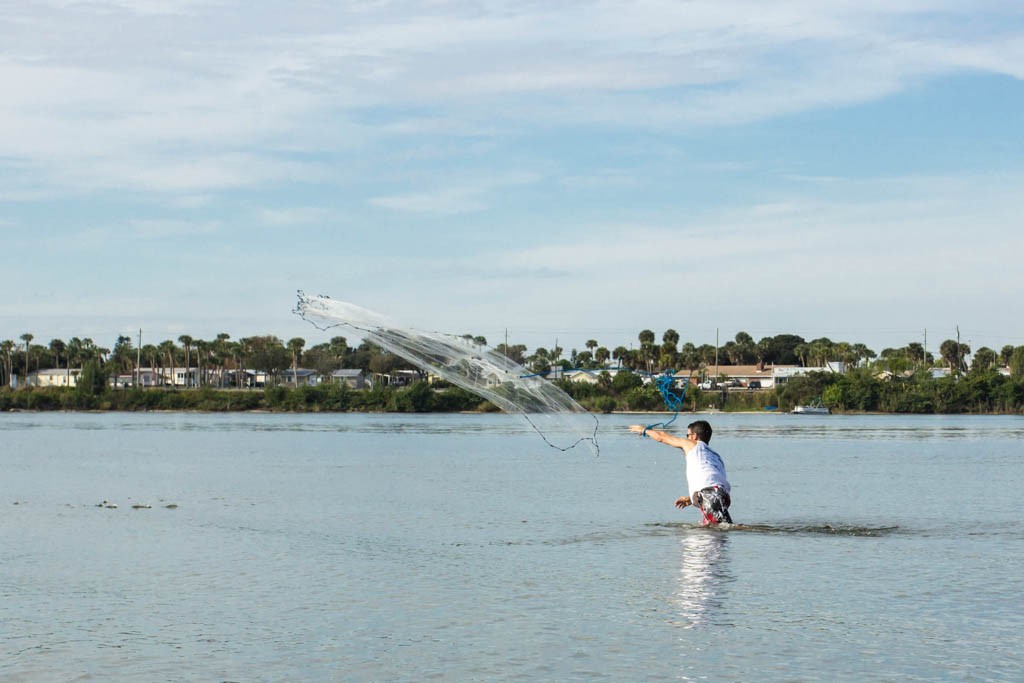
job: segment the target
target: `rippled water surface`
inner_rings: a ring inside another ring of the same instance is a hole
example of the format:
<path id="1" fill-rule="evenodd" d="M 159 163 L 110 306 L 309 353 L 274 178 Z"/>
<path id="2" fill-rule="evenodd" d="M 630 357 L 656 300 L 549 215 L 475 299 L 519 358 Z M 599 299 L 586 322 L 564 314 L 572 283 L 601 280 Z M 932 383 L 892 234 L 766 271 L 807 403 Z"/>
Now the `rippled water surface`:
<path id="1" fill-rule="evenodd" d="M 701 529 L 694 510 L 678 511 L 671 504 L 686 488 L 679 452 L 627 432 L 628 416 L 601 417 L 600 452 L 551 450 L 523 420 L 512 416 L 85 414 L 0 414 L 0 681 L 860 681 L 1020 681 L 1024 667 L 1023 419 L 1006 417 L 710 415 L 733 485 L 733 529 Z"/>

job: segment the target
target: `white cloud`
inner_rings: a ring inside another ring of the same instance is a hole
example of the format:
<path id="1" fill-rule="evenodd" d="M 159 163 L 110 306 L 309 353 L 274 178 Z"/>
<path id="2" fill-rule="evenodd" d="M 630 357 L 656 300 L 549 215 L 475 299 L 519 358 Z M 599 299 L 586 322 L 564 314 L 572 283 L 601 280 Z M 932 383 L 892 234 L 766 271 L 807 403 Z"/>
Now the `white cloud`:
<path id="1" fill-rule="evenodd" d="M 538 174 L 526 172 L 511 172 L 470 181 L 452 181 L 431 191 L 410 193 L 398 195 L 374 197 L 369 200 L 371 205 L 381 208 L 404 212 L 445 215 L 450 215 L 480 211 L 489 207 L 491 196 L 503 189 L 535 183 L 543 177 Z"/>
<path id="2" fill-rule="evenodd" d="M 0 156 L 24 161 L 39 184 L 193 191 L 203 188 L 233 188 L 283 180 L 312 170 L 280 154 L 283 149 L 316 152 L 344 150 L 386 135 L 431 127 L 440 132 L 499 130 L 501 121 L 577 126 L 580 122 L 643 129 L 746 122 L 820 107 L 846 105 L 886 96 L 922 79 L 972 68 L 1022 77 L 1021 10 L 995 2 L 966 7 L 923 1 L 898 3 L 780 2 L 770 8 L 752 2 L 493 4 L 484 9 L 462 4 L 357 3 L 310 6 L 271 4 L 254 8 L 233 3 L 62 3 L 9 7 L 0 18 L 0 42 L 7 48 L 0 64 Z M 383 204 L 445 212 L 444 204 L 477 211 L 474 200 L 454 196 L 434 203 L 424 197 L 382 198 Z M 51 39 L 35 40 L 40 30 Z"/>
<path id="3" fill-rule="evenodd" d="M 136 237 L 143 239 L 161 239 L 169 237 L 182 237 L 213 234 L 219 230 L 219 224 L 215 222 L 193 222 L 177 220 L 138 219 L 131 221 L 130 226 L 131 233 Z"/>
<path id="4" fill-rule="evenodd" d="M 411 193 L 400 195 L 374 197 L 369 200 L 371 204 L 381 208 L 404 212 L 429 214 L 450 215 L 481 211 L 486 209 L 488 205 L 482 196 L 483 190 L 479 188 L 443 188 L 435 191 Z"/>
<path id="5" fill-rule="evenodd" d="M 255 211 L 257 221 L 262 224 L 276 227 L 318 224 L 330 219 L 332 214 L 330 210 L 320 207 L 288 207 L 286 208 L 262 208 Z"/>
<path id="6" fill-rule="evenodd" d="M 640 182 L 635 173 L 625 169 L 600 169 L 595 172 L 587 175 L 572 175 L 561 178 L 559 182 L 566 187 L 577 189 L 595 189 L 637 186 Z"/>

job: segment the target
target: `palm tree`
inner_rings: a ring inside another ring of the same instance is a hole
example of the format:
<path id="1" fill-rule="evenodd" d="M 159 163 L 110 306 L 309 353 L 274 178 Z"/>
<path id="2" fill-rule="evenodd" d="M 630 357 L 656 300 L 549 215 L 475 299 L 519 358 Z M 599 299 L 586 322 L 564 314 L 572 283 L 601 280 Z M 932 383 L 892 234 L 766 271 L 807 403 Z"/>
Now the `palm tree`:
<path id="1" fill-rule="evenodd" d="M 304 339 L 296 337 L 289 340 L 287 347 L 292 356 L 293 383 L 295 387 L 298 387 L 297 367 L 299 358 L 306 343 Z"/>
<path id="2" fill-rule="evenodd" d="M 846 342 L 837 342 L 833 350 L 833 359 L 838 360 L 848 365 L 852 365 L 851 359 L 852 355 L 851 345 Z"/>
<path id="3" fill-rule="evenodd" d="M 552 363 L 556 362 L 561 358 L 563 351 L 562 347 L 558 346 L 556 341 L 556 345 L 550 350 L 549 354 L 549 358 Z"/>
<path id="4" fill-rule="evenodd" d="M 999 360 L 1003 367 L 1009 367 L 1011 359 L 1015 350 L 1014 345 L 1004 345 L 1001 349 L 999 355 Z"/>
<path id="5" fill-rule="evenodd" d="M 245 363 L 247 359 L 251 359 L 255 353 L 255 342 L 256 338 L 252 337 L 248 337 L 240 339 L 238 349 L 239 367 L 240 371 L 244 376 L 245 372 Z M 243 381 L 240 377 L 239 382 Z"/>
<path id="6" fill-rule="evenodd" d="M 689 371 L 689 375 L 692 376 L 694 372 L 700 369 L 701 365 L 700 355 L 698 350 L 692 342 L 684 343 L 679 355 L 680 360 L 683 365 Z"/>
<path id="7" fill-rule="evenodd" d="M 741 345 L 734 341 L 729 341 L 722 347 L 722 351 L 730 365 L 740 365 L 743 361 L 744 357 L 744 353 Z"/>
<path id="8" fill-rule="evenodd" d="M 653 348 L 655 339 L 655 335 L 653 331 L 648 329 L 644 329 L 639 333 L 638 337 L 640 344 L 640 351 L 641 359 L 646 362 L 647 372 L 651 373 L 651 365 L 653 361 Z"/>
<path id="9" fill-rule="evenodd" d="M 660 361 L 663 369 L 668 369 L 673 368 L 677 365 L 678 356 L 677 345 L 681 336 L 673 329 L 670 328 L 663 333 L 663 341 L 660 356 Z"/>
<path id="10" fill-rule="evenodd" d="M 235 384 L 236 388 L 241 388 L 242 374 L 242 369 L 241 346 L 240 342 L 230 341 L 224 341 L 224 351 L 225 355 L 224 359 L 225 375 L 228 361 L 230 358 L 232 367 L 235 372 Z"/>
<path id="11" fill-rule="evenodd" d="M 141 350 L 141 355 L 149 362 L 151 374 L 155 383 L 156 377 L 156 370 L 159 364 L 160 352 L 157 346 L 150 344 L 145 344 Z M 140 384 L 142 383 L 140 378 Z"/>
<path id="12" fill-rule="evenodd" d="M 962 373 L 966 368 L 966 357 L 971 354 L 971 349 L 969 345 L 961 342 L 958 347 L 958 370 Z"/>
<path id="13" fill-rule="evenodd" d="M 668 328 L 663 334 L 662 340 L 664 344 L 668 344 L 674 348 L 675 348 L 681 338 L 678 332 L 672 328 Z"/>
<path id="14" fill-rule="evenodd" d="M 958 359 L 959 357 L 959 345 L 954 339 L 947 339 L 940 344 L 940 354 L 942 358 L 946 363 L 948 368 L 951 370 L 955 367 L 959 367 Z"/>
<path id="15" fill-rule="evenodd" d="M 52 339 L 49 345 L 49 349 L 54 356 L 55 360 L 55 368 L 60 369 L 60 358 L 64 353 L 66 349 L 66 345 L 61 339 Z"/>
<path id="16" fill-rule="evenodd" d="M 113 372 L 115 376 L 120 373 L 128 373 L 131 369 L 134 359 L 133 351 L 130 337 L 122 335 L 117 338 L 110 361 L 114 366 Z"/>
<path id="17" fill-rule="evenodd" d="M 197 355 L 197 384 L 202 387 L 205 382 L 205 372 L 206 364 L 211 346 L 209 342 L 199 339 L 194 340 Z"/>
<path id="18" fill-rule="evenodd" d="M 760 369 L 763 369 L 768 358 L 772 351 L 772 342 L 771 338 L 765 337 L 760 340 L 757 343 L 754 350 L 757 363 Z"/>
<path id="19" fill-rule="evenodd" d="M 224 388 L 224 379 L 229 351 L 228 341 L 231 336 L 227 333 L 219 333 L 213 343 L 213 352 L 219 364 L 219 387 Z"/>
<path id="20" fill-rule="evenodd" d="M 24 341 L 25 345 L 25 386 L 28 387 L 30 343 L 35 337 L 30 333 L 25 333 L 20 336 L 20 339 Z"/>
<path id="21" fill-rule="evenodd" d="M 60 369 L 60 358 L 62 354 L 65 354 L 67 346 L 61 339 L 52 339 L 49 345 L 49 349 L 54 357 L 54 365 L 55 369 Z M 70 386 L 70 363 L 68 363 L 67 377 L 65 386 Z"/>
<path id="22" fill-rule="evenodd" d="M 972 360 L 971 369 L 972 372 L 979 373 L 995 368 L 998 362 L 998 355 L 994 350 L 987 347 L 981 347 L 975 352 Z"/>
<path id="23" fill-rule="evenodd" d="M 660 351 L 658 362 L 659 371 L 663 371 L 674 370 L 677 359 L 677 353 L 671 349 L 663 347 Z"/>
<path id="24" fill-rule="evenodd" d="M 793 352 L 800 361 L 801 367 L 808 367 L 807 359 L 810 352 L 810 346 L 806 343 L 795 345 Z"/>
<path id="25" fill-rule="evenodd" d="M 67 374 L 67 382 L 70 387 L 70 375 L 72 366 L 81 369 L 82 363 L 82 353 L 83 345 L 82 340 L 77 337 L 72 337 L 68 342 L 65 352 L 68 367 Z"/>
<path id="26" fill-rule="evenodd" d="M 13 373 L 12 359 L 11 355 L 16 347 L 15 341 L 9 340 L 0 341 L 0 353 L 2 353 L 6 364 L 0 368 L 5 370 L 0 375 L 0 386 L 9 385 L 11 376 Z"/>
<path id="27" fill-rule="evenodd" d="M 545 347 L 538 347 L 532 356 L 528 359 L 531 364 L 531 369 L 536 373 L 545 372 L 550 369 L 550 353 Z"/>
<path id="28" fill-rule="evenodd" d="M 99 361 L 101 353 L 103 350 L 99 348 L 91 338 L 86 338 L 81 341 L 81 360 L 83 363 L 88 360 L 95 360 Z"/>
<path id="29" fill-rule="evenodd" d="M 740 364 L 749 363 L 756 359 L 757 351 L 757 345 L 749 334 L 745 331 L 741 331 L 736 334 L 734 339 L 737 347 L 737 356 L 739 360 L 736 364 Z"/>
<path id="30" fill-rule="evenodd" d="M 1024 346 L 1013 347 L 1015 348 L 1011 354 L 1008 365 L 1011 371 L 1011 377 L 1018 378 L 1024 377 Z"/>
<path id="31" fill-rule="evenodd" d="M 862 343 L 855 343 L 852 347 L 852 351 L 855 357 L 855 364 L 859 366 L 862 361 L 866 362 L 877 355 L 872 350 Z"/>
<path id="32" fill-rule="evenodd" d="M 184 374 L 186 387 L 190 386 L 189 374 L 190 370 L 190 355 L 193 338 L 188 335 L 180 335 L 178 341 L 183 345 L 185 352 L 185 370 Z"/>
<path id="33" fill-rule="evenodd" d="M 169 368 L 171 375 L 171 385 L 175 386 L 174 377 L 174 359 L 177 348 L 172 340 L 165 340 L 158 345 L 158 349 L 162 357 L 166 358 L 167 364 L 163 367 L 162 378 L 166 383 L 166 370 Z"/>
<path id="34" fill-rule="evenodd" d="M 346 338 L 341 336 L 331 338 L 328 345 L 328 349 L 333 358 L 332 362 L 334 366 L 333 369 L 341 369 L 346 367 L 345 363 L 349 350 Z M 502 348 L 504 345 L 499 345 L 498 350 L 507 357 L 515 357 L 516 349 Z M 518 351 L 518 357 L 522 359 L 522 353 L 526 349 L 522 346 L 522 351 Z"/>
<path id="35" fill-rule="evenodd" d="M 818 367 L 826 367 L 834 350 L 834 343 L 829 339 L 825 337 L 813 340 L 809 344 L 810 348 L 809 352 L 812 362 Z"/>

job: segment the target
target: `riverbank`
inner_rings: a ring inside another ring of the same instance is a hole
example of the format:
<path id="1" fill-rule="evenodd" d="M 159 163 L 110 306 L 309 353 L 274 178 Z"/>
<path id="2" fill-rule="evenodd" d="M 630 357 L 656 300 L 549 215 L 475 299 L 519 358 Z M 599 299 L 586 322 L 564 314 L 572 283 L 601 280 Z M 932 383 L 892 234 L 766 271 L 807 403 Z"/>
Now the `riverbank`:
<path id="1" fill-rule="evenodd" d="M 495 405 L 460 387 L 433 388 L 425 383 L 415 383 L 405 388 L 381 387 L 358 391 L 340 383 L 294 388 L 280 386 L 263 389 L 216 389 L 209 386 L 195 389 L 155 388 L 106 389 L 93 393 L 57 387 L 0 390 L 0 412 L 29 411 L 207 412 L 212 413 L 243 412 L 296 413 L 479 413 L 500 412 Z M 876 389 L 871 400 L 866 400 L 863 393 L 836 381 L 823 387 L 810 383 L 793 383 L 783 391 L 703 392 L 696 388 L 686 393 L 682 414 L 786 413 L 823 393 L 833 413 L 856 415 L 889 414 L 962 414 L 1017 415 L 1024 413 L 1024 386 L 1009 379 L 987 393 L 978 392 L 977 384 L 966 380 L 958 383 L 935 381 L 915 387 L 904 384 L 894 398 Z M 671 415 L 657 391 L 648 386 L 632 387 L 628 391 L 601 393 L 588 386 L 576 386 L 563 382 L 563 386 L 588 412 L 606 414 Z"/>

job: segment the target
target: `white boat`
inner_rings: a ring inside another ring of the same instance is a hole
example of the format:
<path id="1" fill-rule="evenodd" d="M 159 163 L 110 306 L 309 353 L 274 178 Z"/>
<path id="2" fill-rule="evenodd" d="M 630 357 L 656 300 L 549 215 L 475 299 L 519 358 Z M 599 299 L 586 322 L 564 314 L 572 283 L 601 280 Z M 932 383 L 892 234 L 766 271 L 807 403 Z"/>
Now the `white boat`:
<path id="1" fill-rule="evenodd" d="M 825 415 L 830 414 L 830 409 L 823 404 L 820 398 L 807 405 L 796 406 L 791 412 L 795 414 L 816 415 Z"/>

